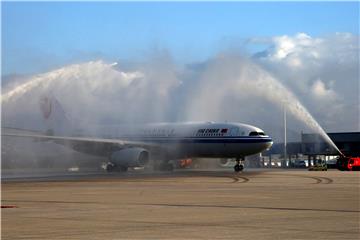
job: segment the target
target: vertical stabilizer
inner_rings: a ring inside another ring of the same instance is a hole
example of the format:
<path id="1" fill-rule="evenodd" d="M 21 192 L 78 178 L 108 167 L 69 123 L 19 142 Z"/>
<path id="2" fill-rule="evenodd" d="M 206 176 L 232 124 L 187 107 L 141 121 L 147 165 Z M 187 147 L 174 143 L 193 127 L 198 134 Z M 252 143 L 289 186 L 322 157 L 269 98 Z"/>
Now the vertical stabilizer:
<path id="1" fill-rule="evenodd" d="M 39 103 L 40 108 L 44 122 L 45 130 L 47 135 L 67 135 L 72 132 L 73 125 L 67 116 L 63 108 L 57 99 L 52 95 L 45 95 L 40 98 Z"/>

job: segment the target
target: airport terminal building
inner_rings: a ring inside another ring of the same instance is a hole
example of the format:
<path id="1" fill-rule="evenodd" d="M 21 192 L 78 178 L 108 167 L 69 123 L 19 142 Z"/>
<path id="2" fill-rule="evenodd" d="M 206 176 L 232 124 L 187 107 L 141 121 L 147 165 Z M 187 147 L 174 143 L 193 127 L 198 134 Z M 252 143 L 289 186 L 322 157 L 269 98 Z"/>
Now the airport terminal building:
<path id="1" fill-rule="evenodd" d="M 286 152 L 286 158 L 287 166 L 293 162 L 300 159 L 305 159 L 310 162 L 319 159 L 327 160 L 339 155 L 336 150 L 323 140 L 323 138 L 318 134 L 313 134 L 301 133 L 301 142 L 293 142 L 287 143 Z M 341 132 L 337 133 L 328 133 L 329 136 L 335 144 L 345 156 L 357 157 L 360 156 L 360 132 Z M 263 153 L 263 157 L 271 162 L 271 160 L 280 159 L 284 160 L 285 151 L 284 150 L 284 143 L 278 143 L 273 145 L 269 151 Z"/>
<path id="2" fill-rule="evenodd" d="M 329 136 L 342 153 L 347 156 L 360 156 L 360 132 L 344 132 L 342 133 L 328 133 Z M 301 139 L 301 150 L 303 154 L 308 155 L 336 155 L 336 151 L 329 146 L 328 144 L 323 141 L 321 137 L 317 134 L 302 134 Z"/>

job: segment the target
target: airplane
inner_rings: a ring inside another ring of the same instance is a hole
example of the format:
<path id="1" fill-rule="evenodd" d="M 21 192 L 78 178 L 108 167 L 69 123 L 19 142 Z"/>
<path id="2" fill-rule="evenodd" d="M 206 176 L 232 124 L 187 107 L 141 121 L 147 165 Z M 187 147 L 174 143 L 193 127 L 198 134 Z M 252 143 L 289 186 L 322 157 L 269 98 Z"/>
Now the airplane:
<path id="1" fill-rule="evenodd" d="M 172 160 L 190 158 L 236 158 L 236 163 L 234 167 L 235 172 L 243 171 L 243 162 L 246 156 L 259 153 L 270 148 L 273 143 L 272 139 L 259 128 L 246 124 L 231 122 L 194 122 L 138 124 L 106 126 L 89 126 L 80 128 L 71 124 L 66 125 L 68 120 L 59 102 L 53 97 L 45 96 L 40 101 L 40 107 L 44 117 L 48 122 L 52 122 L 52 126 L 43 134 L 19 134 L 3 133 L 4 136 L 23 137 L 46 141 L 50 140 L 70 147 L 76 151 L 88 154 L 107 157 L 109 160 L 105 167 L 108 172 L 117 171 L 126 171 L 132 167 L 142 167 L 148 164 L 151 159 L 155 169 L 172 171 L 174 166 L 168 162 Z"/>

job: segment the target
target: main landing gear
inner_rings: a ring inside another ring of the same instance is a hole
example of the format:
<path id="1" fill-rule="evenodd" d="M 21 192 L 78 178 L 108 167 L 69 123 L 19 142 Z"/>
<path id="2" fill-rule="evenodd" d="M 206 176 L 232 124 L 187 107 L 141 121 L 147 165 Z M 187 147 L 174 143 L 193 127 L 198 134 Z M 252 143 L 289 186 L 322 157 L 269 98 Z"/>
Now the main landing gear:
<path id="1" fill-rule="evenodd" d="M 243 161 L 244 163 L 244 158 L 236 158 L 236 163 L 234 167 L 234 171 L 237 172 L 239 172 L 243 170 L 244 168 Z"/>
<path id="2" fill-rule="evenodd" d="M 127 166 L 118 166 L 115 164 L 111 162 L 110 162 L 106 163 L 106 164 L 105 168 L 107 172 L 112 172 L 116 171 L 121 172 L 125 172 L 129 169 L 128 168 Z"/>

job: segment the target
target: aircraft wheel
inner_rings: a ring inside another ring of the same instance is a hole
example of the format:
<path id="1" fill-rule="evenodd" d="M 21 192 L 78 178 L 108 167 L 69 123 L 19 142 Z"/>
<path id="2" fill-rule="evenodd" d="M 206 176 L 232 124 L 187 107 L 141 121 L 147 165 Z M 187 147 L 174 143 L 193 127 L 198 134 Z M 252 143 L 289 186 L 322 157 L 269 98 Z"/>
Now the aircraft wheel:
<path id="1" fill-rule="evenodd" d="M 234 166 L 234 170 L 235 172 L 239 172 L 240 170 L 240 164 L 239 166 L 238 164 Z"/>
<path id="2" fill-rule="evenodd" d="M 107 163 L 106 167 L 106 171 L 109 172 L 113 172 L 115 169 L 116 165 L 110 162 L 108 163 Z"/>
<path id="3" fill-rule="evenodd" d="M 242 170 L 243 172 L 244 166 L 242 164 L 239 166 L 241 172 Z"/>
<path id="4" fill-rule="evenodd" d="M 238 172 L 242 171 L 244 167 L 242 166 L 244 165 L 236 164 L 234 167 L 234 171 L 237 172 Z"/>

